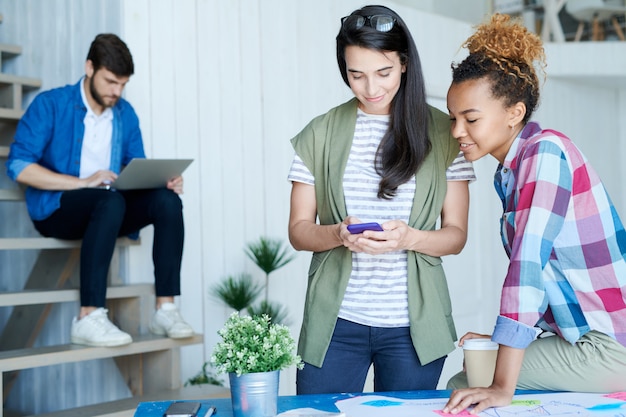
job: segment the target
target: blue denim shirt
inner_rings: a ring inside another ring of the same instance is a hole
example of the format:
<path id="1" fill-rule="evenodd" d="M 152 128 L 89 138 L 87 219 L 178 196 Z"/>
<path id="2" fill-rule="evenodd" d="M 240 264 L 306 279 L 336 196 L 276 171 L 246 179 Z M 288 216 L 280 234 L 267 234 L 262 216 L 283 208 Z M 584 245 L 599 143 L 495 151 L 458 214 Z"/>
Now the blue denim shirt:
<path id="1" fill-rule="evenodd" d="M 36 97 L 19 122 L 6 164 L 8 176 L 15 180 L 26 166 L 35 163 L 55 172 L 79 177 L 81 155 L 84 133 L 84 120 L 87 110 L 81 97 L 83 78 L 78 83 L 43 92 Z M 145 158 L 144 150 L 138 117 L 130 104 L 121 97 L 113 109 L 113 120 L 110 170 L 117 173 L 133 158 Z M 26 204 L 31 220 L 42 220 L 50 216 L 60 205 L 61 191 L 44 190 L 26 187 Z"/>

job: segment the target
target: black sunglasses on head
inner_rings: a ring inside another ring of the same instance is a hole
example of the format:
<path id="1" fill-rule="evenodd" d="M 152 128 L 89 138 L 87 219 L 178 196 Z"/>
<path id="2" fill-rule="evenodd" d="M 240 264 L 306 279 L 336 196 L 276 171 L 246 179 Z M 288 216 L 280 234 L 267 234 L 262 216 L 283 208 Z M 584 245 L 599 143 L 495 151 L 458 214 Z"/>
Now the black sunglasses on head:
<path id="1" fill-rule="evenodd" d="M 341 24 L 344 29 L 355 29 L 357 30 L 367 25 L 376 30 L 382 32 L 388 32 L 394 27 L 396 20 L 393 16 L 381 14 L 377 15 L 363 16 L 355 14 L 341 18 Z"/>

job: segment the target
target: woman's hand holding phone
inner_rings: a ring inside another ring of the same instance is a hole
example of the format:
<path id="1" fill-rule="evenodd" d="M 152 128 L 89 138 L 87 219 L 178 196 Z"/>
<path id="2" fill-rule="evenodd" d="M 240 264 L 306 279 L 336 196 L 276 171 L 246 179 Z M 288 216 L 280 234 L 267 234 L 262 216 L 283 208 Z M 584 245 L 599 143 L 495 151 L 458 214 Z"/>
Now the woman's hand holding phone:
<path id="1" fill-rule="evenodd" d="M 367 230 L 378 231 L 384 231 L 382 227 L 379 223 L 373 222 L 366 223 L 359 223 L 351 224 L 347 225 L 348 231 L 353 234 L 358 234 L 362 233 Z"/>
<path id="2" fill-rule="evenodd" d="M 414 232 L 419 232 L 407 225 L 407 223 L 401 220 L 388 220 L 384 222 L 384 229 L 383 225 L 375 222 L 365 223 L 354 223 L 354 221 L 360 221 L 356 218 L 347 217 L 345 221 L 348 233 L 343 235 L 344 245 L 353 252 L 361 252 L 373 255 L 391 252 L 401 250 L 411 250 L 411 240 Z"/>

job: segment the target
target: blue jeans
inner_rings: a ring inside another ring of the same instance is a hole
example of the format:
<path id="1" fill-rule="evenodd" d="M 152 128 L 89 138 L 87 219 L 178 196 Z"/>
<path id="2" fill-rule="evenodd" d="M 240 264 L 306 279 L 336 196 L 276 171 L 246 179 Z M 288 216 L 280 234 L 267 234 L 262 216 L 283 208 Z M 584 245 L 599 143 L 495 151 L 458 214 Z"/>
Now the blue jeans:
<path id="1" fill-rule="evenodd" d="M 321 368 L 306 363 L 303 369 L 297 371 L 297 394 L 313 394 L 343 392 L 362 392 L 369 368 L 373 363 L 374 369 L 374 391 L 435 390 L 439 380 L 446 357 L 440 358 L 423 366 L 414 350 L 408 327 L 392 328 L 371 327 L 344 320 L 338 319 L 324 362 Z"/>

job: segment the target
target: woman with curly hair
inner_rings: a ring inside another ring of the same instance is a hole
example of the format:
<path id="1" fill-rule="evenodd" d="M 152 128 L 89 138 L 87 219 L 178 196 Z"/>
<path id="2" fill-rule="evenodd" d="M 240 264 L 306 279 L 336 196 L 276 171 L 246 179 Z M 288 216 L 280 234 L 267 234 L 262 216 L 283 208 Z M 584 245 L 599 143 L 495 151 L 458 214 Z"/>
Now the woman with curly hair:
<path id="1" fill-rule="evenodd" d="M 504 281 L 499 315 L 492 336 L 469 333 L 460 339 L 459 345 L 471 338 L 489 337 L 500 344 L 493 383 L 487 388 L 468 388 L 464 373 L 457 374 L 448 382 L 448 388 L 456 388 L 443 411 L 455 414 L 475 404 L 472 413 L 478 413 L 488 407 L 508 405 L 516 389 L 605 392 L 626 390 L 626 233 L 608 194 L 595 171 L 573 142 L 562 133 L 542 127 L 529 120 L 538 103 L 540 86 L 536 70 L 545 68 L 545 56 L 541 40 L 518 22 L 497 13 L 465 42 L 470 55 L 459 64 L 453 66 L 453 78 L 447 99 L 453 135 L 458 141 L 467 161 L 475 161 L 489 153 L 499 161 L 494 184 L 503 205 L 501 224 L 502 241 L 510 262 Z"/>

